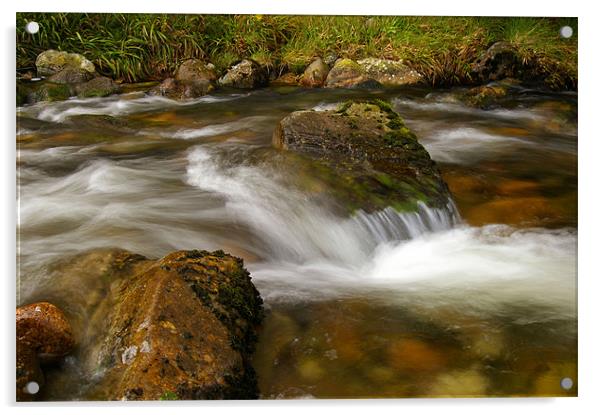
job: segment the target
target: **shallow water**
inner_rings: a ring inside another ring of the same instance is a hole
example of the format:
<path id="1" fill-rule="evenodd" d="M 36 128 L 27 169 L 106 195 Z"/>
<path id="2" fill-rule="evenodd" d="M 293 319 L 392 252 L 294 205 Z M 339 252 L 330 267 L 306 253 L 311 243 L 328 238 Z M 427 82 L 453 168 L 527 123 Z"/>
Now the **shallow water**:
<path id="1" fill-rule="evenodd" d="M 577 162 L 576 95 L 517 90 L 502 108 L 487 111 L 469 108 L 454 100 L 452 92 L 421 90 L 378 92 L 277 88 L 244 93 L 227 93 L 181 102 L 134 93 L 116 97 L 69 101 L 19 108 L 17 125 L 19 198 L 19 305 L 51 296 L 81 328 L 89 318 L 91 285 L 84 276 L 73 276 L 61 297 L 61 282 L 51 264 L 88 249 L 114 246 L 156 258 L 176 249 L 222 249 L 242 257 L 269 310 L 254 359 L 263 398 L 441 396 L 576 395 L 576 230 Z M 271 148 L 271 134 L 278 120 L 297 109 L 325 110 L 352 96 L 372 96 L 390 100 L 438 163 L 454 197 L 447 209 L 435 210 L 422 205 L 417 213 L 398 213 L 389 208 L 381 212 L 346 214 L 345 204 L 307 162 Z M 80 351 L 47 374 L 54 384 L 45 391 L 45 399 L 83 399 L 102 395 L 93 389 L 100 375 L 86 370 L 88 355 Z M 567 392 L 559 386 L 562 377 L 574 378 L 575 386 Z"/>

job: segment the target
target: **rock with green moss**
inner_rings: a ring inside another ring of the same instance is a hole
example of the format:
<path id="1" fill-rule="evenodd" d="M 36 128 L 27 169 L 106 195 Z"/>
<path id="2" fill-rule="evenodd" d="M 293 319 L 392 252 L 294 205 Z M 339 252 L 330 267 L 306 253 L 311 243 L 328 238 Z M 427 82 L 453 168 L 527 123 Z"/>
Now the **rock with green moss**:
<path id="1" fill-rule="evenodd" d="M 67 84 L 48 82 L 41 82 L 31 87 L 31 91 L 27 94 L 26 103 L 33 104 L 43 101 L 58 101 L 67 99 L 73 95 L 73 87 Z"/>
<path id="2" fill-rule="evenodd" d="M 366 58 L 357 62 L 369 77 L 377 81 L 382 85 L 386 87 L 396 87 L 408 85 L 417 85 L 424 82 L 424 78 L 421 74 L 405 65 L 400 61 L 396 61 L 384 59 L 370 58 Z"/>
<path id="3" fill-rule="evenodd" d="M 324 85 L 329 88 L 367 88 L 365 89 L 378 88 L 381 86 L 379 82 L 369 76 L 361 65 L 350 59 L 338 59 L 328 74 Z"/>
<path id="4" fill-rule="evenodd" d="M 54 50 L 46 50 L 38 55 L 35 63 L 37 70 L 38 76 L 50 76 L 63 70 L 68 68 L 69 69 L 86 72 L 92 75 L 95 75 L 95 68 L 93 63 L 80 54 Z"/>
<path id="5" fill-rule="evenodd" d="M 117 84 L 111 79 L 107 77 L 100 76 L 83 83 L 79 84 L 75 86 L 75 91 L 79 97 L 103 97 L 118 93 L 120 90 L 119 85 Z"/>
<path id="6" fill-rule="evenodd" d="M 294 152 L 314 160 L 317 164 L 315 171 L 326 169 L 332 172 L 329 179 L 335 198 L 347 200 L 352 209 L 376 210 L 391 206 L 400 210 L 415 210 L 419 201 L 433 207 L 446 207 L 450 198 L 450 193 L 435 163 L 400 116 L 388 103 L 381 100 L 347 101 L 336 110 L 324 111 L 297 111 L 281 120 L 274 132 L 273 141 L 276 147 Z"/>

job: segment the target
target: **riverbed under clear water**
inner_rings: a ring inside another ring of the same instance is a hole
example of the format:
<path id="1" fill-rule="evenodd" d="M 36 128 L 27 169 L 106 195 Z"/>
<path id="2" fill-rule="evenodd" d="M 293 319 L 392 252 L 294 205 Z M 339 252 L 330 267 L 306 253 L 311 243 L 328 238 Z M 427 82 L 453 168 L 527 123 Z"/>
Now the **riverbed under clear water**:
<path id="1" fill-rule="evenodd" d="M 516 90 L 497 110 L 472 109 L 453 99 L 454 91 L 419 89 L 388 91 L 310 90 L 286 87 L 244 92 L 226 92 L 181 102 L 134 93 L 104 98 L 38 104 L 18 109 L 17 132 L 18 204 L 18 305 L 46 298 L 51 292 L 57 304 L 74 311 L 73 303 L 89 303 L 89 286 L 83 278 L 61 296 L 50 265 L 87 249 L 117 247 L 157 258 L 177 249 L 222 249 L 242 258 L 263 298 L 267 312 L 254 359 L 262 398 L 413 397 L 468 396 L 575 396 L 577 392 L 576 256 L 577 242 L 577 94 L 556 94 L 524 89 Z M 447 209 L 435 210 L 422 205 L 418 213 L 379 212 L 346 214 L 344 200 L 335 200 L 311 166 L 271 146 L 272 132 L 278 121 L 292 111 L 304 109 L 326 110 L 349 98 L 366 96 L 387 99 L 412 128 L 438 165 L 454 197 Z M 48 372 L 49 385 L 42 398 L 53 400 L 93 399 L 103 395 L 93 388 L 100 375 L 86 369 L 85 355 L 76 353 Z M 77 330 L 91 317 L 82 312 L 69 315 Z M 559 383 L 567 377 L 575 381 L 567 391 Z"/>

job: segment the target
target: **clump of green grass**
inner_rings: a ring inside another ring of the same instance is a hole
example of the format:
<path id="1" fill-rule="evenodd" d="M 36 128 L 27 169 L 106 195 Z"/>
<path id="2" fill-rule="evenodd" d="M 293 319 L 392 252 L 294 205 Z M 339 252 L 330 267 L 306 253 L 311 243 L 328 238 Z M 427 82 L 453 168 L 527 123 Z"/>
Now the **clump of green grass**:
<path id="1" fill-rule="evenodd" d="M 165 391 L 158 399 L 163 401 L 166 400 L 178 400 L 178 397 L 176 393 L 172 391 Z"/>
<path id="2" fill-rule="evenodd" d="M 422 74 L 434 86 L 472 82 L 470 65 L 495 41 L 506 41 L 515 46 L 521 60 L 533 70 L 535 76 L 545 80 L 552 88 L 575 87 L 577 78 L 577 19 L 543 18 L 373 16 L 189 15 L 42 13 L 17 13 L 17 66 L 32 67 L 39 52 L 52 48 L 82 53 L 92 60 L 103 74 L 129 81 L 160 79 L 173 73 L 181 61 L 188 58 L 202 58 L 210 60 L 220 72 L 236 61 L 245 58 L 255 59 L 278 74 L 288 70 L 298 74 L 317 56 L 335 55 L 353 59 L 372 57 L 401 60 Z M 31 36 L 24 31 L 25 23 L 31 19 L 40 23 L 41 31 Z M 557 32 L 562 25 L 570 25 L 576 34 L 570 39 L 562 39 Z"/>

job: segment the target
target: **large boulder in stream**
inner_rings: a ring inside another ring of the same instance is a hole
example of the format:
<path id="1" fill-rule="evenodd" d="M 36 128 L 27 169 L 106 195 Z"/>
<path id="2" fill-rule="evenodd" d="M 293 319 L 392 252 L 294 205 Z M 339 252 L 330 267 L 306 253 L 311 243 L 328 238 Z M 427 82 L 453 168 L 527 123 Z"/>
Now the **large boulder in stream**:
<path id="1" fill-rule="evenodd" d="M 435 163 L 410 129 L 388 103 L 381 100 L 347 101 L 336 110 L 320 111 L 297 111 L 281 120 L 274 132 L 273 141 L 276 147 L 296 152 L 318 162 L 317 172 L 322 165 L 334 173 L 331 185 L 340 197 L 348 200 L 352 209 L 376 210 L 391 206 L 401 211 L 416 210 L 418 201 L 433 207 L 446 207 L 450 200 L 450 193 Z"/>
<path id="2" fill-rule="evenodd" d="M 176 251 L 156 261 L 124 250 L 102 248 L 64 258 L 47 266 L 48 284 L 38 284 L 38 292 L 28 296 L 34 300 L 42 296 L 61 306 L 72 322 L 74 335 L 78 346 L 72 358 L 74 362 L 49 372 L 44 398 L 51 400 L 92 399 L 96 400 L 229 399 L 250 399 L 258 397 L 257 379 L 250 360 L 256 341 L 256 329 L 263 318 L 262 301 L 240 259 L 219 251 Z"/>
<path id="3" fill-rule="evenodd" d="M 145 271 L 126 280 L 119 293 L 103 347 L 102 363 L 110 372 L 107 379 L 113 379 L 112 398 L 134 400 L 178 399 L 257 399 L 258 392 L 254 372 L 249 362 L 256 338 L 255 329 L 262 319 L 262 301 L 240 259 L 221 252 L 191 251 L 178 251 L 150 264 Z"/>

